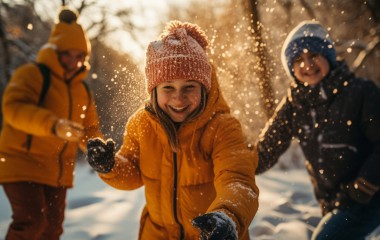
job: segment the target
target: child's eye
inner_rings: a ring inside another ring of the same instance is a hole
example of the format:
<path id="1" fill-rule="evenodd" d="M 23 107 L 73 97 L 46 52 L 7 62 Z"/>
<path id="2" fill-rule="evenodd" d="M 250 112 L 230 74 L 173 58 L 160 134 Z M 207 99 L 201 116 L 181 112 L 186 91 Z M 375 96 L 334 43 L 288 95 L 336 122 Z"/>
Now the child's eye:
<path id="1" fill-rule="evenodd" d="M 81 60 L 85 58 L 85 55 L 84 54 L 80 54 L 76 56 L 76 60 Z"/>
<path id="2" fill-rule="evenodd" d="M 164 86 L 162 87 L 166 90 L 170 90 L 175 88 L 174 87 L 167 85 L 168 86 Z"/>
<path id="3" fill-rule="evenodd" d="M 194 85 L 188 85 L 184 87 L 184 92 L 185 92 L 189 93 L 194 91 L 196 88 L 196 86 Z"/>

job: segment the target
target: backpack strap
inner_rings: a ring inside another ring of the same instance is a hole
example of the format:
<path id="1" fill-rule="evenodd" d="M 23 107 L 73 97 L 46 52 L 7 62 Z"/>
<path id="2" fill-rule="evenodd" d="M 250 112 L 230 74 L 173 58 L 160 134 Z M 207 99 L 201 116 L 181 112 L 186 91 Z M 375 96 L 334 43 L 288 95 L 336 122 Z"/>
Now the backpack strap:
<path id="1" fill-rule="evenodd" d="M 39 98 L 37 105 L 40 106 L 42 105 L 45 98 L 50 85 L 50 69 L 44 64 L 39 63 L 35 63 L 35 64 L 39 69 L 43 78 L 43 82 Z M 29 152 L 31 145 L 33 136 L 31 134 L 27 134 L 27 138 L 25 143 L 24 145 Z"/>
<path id="2" fill-rule="evenodd" d="M 50 71 L 49 67 L 44 64 L 40 63 L 36 63 L 43 77 L 43 82 L 41 90 L 40 95 L 38 102 L 38 106 L 41 106 L 45 98 L 50 85 Z"/>

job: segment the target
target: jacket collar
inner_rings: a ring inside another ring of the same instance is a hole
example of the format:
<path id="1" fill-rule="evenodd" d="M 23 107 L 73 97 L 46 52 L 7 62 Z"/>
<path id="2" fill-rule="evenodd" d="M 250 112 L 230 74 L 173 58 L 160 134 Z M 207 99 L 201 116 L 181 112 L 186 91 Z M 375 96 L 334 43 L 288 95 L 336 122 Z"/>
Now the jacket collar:
<path id="1" fill-rule="evenodd" d="M 295 79 L 288 90 L 288 98 L 293 105 L 299 107 L 305 106 L 310 107 L 314 107 L 331 102 L 335 97 L 346 85 L 348 80 L 353 77 L 353 73 L 350 72 L 347 64 L 343 61 L 338 62 L 337 68 L 332 69 L 328 75 L 318 84 L 312 87 L 310 86 L 306 86 L 302 83 Z"/>

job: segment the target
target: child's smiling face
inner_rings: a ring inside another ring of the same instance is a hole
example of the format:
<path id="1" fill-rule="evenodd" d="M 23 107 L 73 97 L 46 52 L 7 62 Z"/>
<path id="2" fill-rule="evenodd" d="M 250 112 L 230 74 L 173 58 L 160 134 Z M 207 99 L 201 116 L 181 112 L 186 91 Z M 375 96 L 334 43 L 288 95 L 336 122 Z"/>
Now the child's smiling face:
<path id="1" fill-rule="evenodd" d="M 172 120 L 179 123 L 184 121 L 191 113 L 199 107 L 201 100 L 201 94 L 202 84 L 197 81 L 189 80 L 175 79 L 175 80 L 164 82 L 160 84 L 156 87 L 157 91 L 157 101 L 160 108 L 169 115 Z"/>
<path id="2" fill-rule="evenodd" d="M 314 53 L 307 51 L 303 51 L 299 57 L 294 60 L 293 65 L 294 76 L 300 81 L 309 85 L 313 86 L 319 83 L 328 73 L 330 69 L 330 66 L 328 61 L 325 57 L 320 54 Z"/>
<path id="3" fill-rule="evenodd" d="M 58 56 L 59 60 L 62 66 L 69 75 L 70 76 L 75 73 L 78 69 L 82 67 L 86 57 L 86 54 L 82 51 L 78 49 L 70 49 L 62 52 L 58 52 Z"/>

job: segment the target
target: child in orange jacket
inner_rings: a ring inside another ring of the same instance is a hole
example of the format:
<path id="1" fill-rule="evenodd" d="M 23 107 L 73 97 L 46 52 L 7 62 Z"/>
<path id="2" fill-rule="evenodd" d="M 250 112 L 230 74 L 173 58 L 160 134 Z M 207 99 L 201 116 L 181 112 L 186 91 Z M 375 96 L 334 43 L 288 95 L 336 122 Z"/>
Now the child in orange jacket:
<path id="1" fill-rule="evenodd" d="M 171 21 L 159 39 L 150 43 L 146 52 L 146 73 L 147 87 L 150 97 L 145 106 L 134 114 L 127 123 L 123 144 L 115 156 L 114 151 L 115 147 L 112 140 L 93 139 L 88 142 L 88 161 L 104 181 L 115 188 L 129 190 L 145 186 L 146 204 L 141 217 L 139 239 L 153 239 L 157 240 L 178 239 L 204 239 L 249 239 L 248 228 L 258 208 L 258 191 L 253 173 L 257 164 L 257 158 L 247 149 L 240 124 L 231 114 L 219 88 L 215 73 L 206 55 L 207 38 L 204 33 L 197 25 L 175 21 Z"/>
<path id="2" fill-rule="evenodd" d="M 64 7 L 59 13 L 59 21 L 54 25 L 47 44 L 42 47 L 37 54 L 36 63 L 27 63 L 17 68 L 5 90 L 2 101 L 4 121 L 0 139 L 0 182 L 9 201 L 12 211 L 12 221 L 5 237 L 7 239 L 20 239 L 39 240 L 43 239 L 58 240 L 63 231 L 63 226 L 67 189 L 73 186 L 75 162 L 79 144 L 83 149 L 88 139 L 102 135 L 99 128 L 99 121 L 92 93 L 88 89 L 83 80 L 88 76 L 89 66 L 90 43 L 85 32 L 82 27 L 77 21 L 78 15 L 74 10 Z M 44 77 L 37 64 L 45 66 L 48 78 Z"/>

